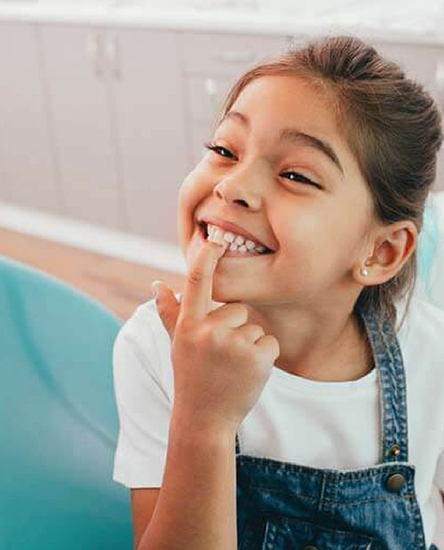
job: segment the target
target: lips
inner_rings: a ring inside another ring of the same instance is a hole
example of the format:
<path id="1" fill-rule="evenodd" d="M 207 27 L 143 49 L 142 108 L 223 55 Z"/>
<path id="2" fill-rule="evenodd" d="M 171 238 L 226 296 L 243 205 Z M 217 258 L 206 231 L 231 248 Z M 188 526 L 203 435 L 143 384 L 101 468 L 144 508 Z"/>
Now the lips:
<path id="1" fill-rule="evenodd" d="M 268 251 L 274 252 L 274 250 L 269 247 L 255 236 L 240 226 L 232 222 L 215 217 L 205 216 L 198 220 L 199 225 L 205 224 L 206 227 L 209 224 L 217 226 L 225 231 L 228 231 L 240 235 L 253 242 L 257 245 L 261 245 L 265 247 Z"/>

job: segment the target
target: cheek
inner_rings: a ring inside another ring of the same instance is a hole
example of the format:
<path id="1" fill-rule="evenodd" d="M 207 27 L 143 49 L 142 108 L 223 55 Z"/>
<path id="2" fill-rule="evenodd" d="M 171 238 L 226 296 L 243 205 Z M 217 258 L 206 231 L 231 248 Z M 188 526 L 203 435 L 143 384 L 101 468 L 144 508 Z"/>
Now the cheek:
<path id="1" fill-rule="evenodd" d="M 181 211 L 189 209 L 194 201 L 194 198 L 196 194 L 199 184 L 198 180 L 195 175 L 195 170 L 189 173 L 182 183 L 179 190 L 179 196 L 178 200 L 179 210 Z"/>
<path id="2" fill-rule="evenodd" d="M 332 225 L 328 218 L 314 214 L 292 212 L 291 218 L 287 215 L 285 224 L 279 226 L 279 233 L 277 237 L 279 242 L 281 257 L 288 268 L 288 272 L 294 280 L 303 281 L 311 280 L 317 277 L 316 273 L 323 262 L 329 262 L 338 241 L 332 233 Z"/>
<path id="3" fill-rule="evenodd" d="M 185 242 L 188 236 L 193 217 L 193 213 L 196 203 L 196 194 L 192 179 L 189 175 L 182 184 L 179 191 L 177 211 L 178 234 L 179 234 L 180 242 L 182 249 L 185 245 Z"/>
<path id="4" fill-rule="evenodd" d="M 178 201 L 178 229 L 182 248 L 186 246 L 186 242 L 191 236 L 195 228 L 194 219 L 196 213 L 196 209 L 203 200 L 211 193 L 211 189 L 204 185 L 203 180 L 198 178 L 195 170 L 189 174 L 180 187 Z"/>
<path id="5" fill-rule="evenodd" d="M 283 248 L 289 253 L 297 255 L 303 251 L 317 247 L 320 237 L 323 233 L 322 225 L 320 221 L 320 217 L 306 212 L 301 212 L 294 211 L 289 213 L 282 219 L 284 223 L 280 222 L 279 226 L 276 230 L 279 234 L 277 236 Z"/>

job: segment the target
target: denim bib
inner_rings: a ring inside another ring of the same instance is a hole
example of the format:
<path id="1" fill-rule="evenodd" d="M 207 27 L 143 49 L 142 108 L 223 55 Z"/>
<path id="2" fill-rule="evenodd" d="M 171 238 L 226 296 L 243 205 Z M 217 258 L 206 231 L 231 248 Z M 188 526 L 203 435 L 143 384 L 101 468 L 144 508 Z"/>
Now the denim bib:
<path id="1" fill-rule="evenodd" d="M 427 550 L 421 514 L 415 493 L 415 466 L 408 463 L 408 437 L 406 387 L 403 359 L 394 328 L 388 314 L 384 314 L 384 330 L 381 336 L 378 330 L 376 311 L 371 310 L 360 313 L 371 345 L 380 388 L 381 434 L 381 460 L 377 465 L 367 468 L 349 470 L 321 469 L 241 454 L 238 435 L 236 434 L 237 514 L 238 550 Z M 428 550 L 438 550 L 434 544 Z"/>

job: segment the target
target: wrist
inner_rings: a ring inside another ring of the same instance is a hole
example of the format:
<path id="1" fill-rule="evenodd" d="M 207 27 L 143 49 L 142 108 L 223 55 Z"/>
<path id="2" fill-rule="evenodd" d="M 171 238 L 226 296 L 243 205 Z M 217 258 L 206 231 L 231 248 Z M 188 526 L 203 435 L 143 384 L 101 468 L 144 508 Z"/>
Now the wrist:
<path id="1" fill-rule="evenodd" d="M 174 431 L 177 434 L 185 434 L 187 438 L 196 438 L 208 442 L 216 440 L 223 440 L 234 444 L 238 426 L 234 423 L 228 421 L 217 415 L 198 414 L 194 411 L 190 411 L 176 402 L 174 404 L 170 422 L 170 432 Z"/>

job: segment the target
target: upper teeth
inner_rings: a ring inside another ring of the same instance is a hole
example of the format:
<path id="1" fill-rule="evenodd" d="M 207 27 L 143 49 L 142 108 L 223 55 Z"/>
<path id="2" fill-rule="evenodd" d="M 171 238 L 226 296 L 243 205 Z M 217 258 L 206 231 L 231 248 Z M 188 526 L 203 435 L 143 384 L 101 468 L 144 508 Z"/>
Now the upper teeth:
<path id="1" fill-rule="evenodd" d="M 237 250 L 241 252 L 244 252 L 248 250 L 255 250 L 259 252 L 263 252 L 267 249 L 261 245 L 256 245 L 252 240 L 246 240 L 243 236 L 232 233 L 227 231 L 223 231 L 220 227 L 208 224 L 208 235 L 211 236 L 213 232 L 217 230 L 222 234 L 222 238 L 228 242 L 231 243 L 229 247 L 230 250 Z"/>

